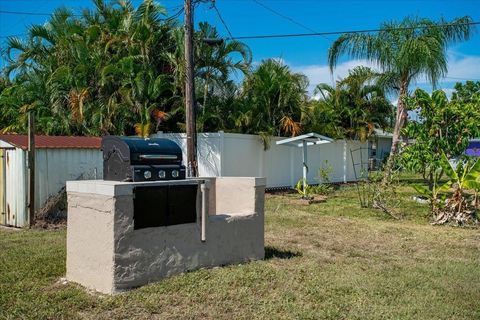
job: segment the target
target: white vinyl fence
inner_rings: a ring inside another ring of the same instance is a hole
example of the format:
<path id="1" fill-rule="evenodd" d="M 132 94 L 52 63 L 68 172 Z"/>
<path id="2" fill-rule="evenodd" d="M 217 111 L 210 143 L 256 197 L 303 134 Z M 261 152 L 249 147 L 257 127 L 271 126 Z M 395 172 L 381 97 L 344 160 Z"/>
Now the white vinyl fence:
<path id="1" fill-rule="evenodd" d="M 198 134 L 198 150 L 199 176 L 259 176 L 267 178 L 267 187 L 293 187 L 302 176 L 302 148 L 275 144 L 277 140 L 285 139 L 280 137 L 272 137 L 270 148 L 266 151 L 259 136 L 218 132 L 219 133 L 204 133 Z M 318 171 L 323 166 L 331 166 L 333 170 L 330 177 L 332 182 L 347 182 L 356 180 L 350 150 L 358 150 L 353 153 L 358 177 L 362 170 L 366 170 L 366 165 L 362 167 L 361 162 L 366 163 L 368 158 L 367 143 L 362 143 L 358 141 L 338 140 L 332 143 L 317 145 L 308 147 L 308 164 L 309 170 L 307 178 L 309 184 L 318 183 Z M 182 133 L 158 133 L 151 136 L 167 138 L 177 142 L 184 152 L 184 159 L 186 159 L 186 135 Z"/>

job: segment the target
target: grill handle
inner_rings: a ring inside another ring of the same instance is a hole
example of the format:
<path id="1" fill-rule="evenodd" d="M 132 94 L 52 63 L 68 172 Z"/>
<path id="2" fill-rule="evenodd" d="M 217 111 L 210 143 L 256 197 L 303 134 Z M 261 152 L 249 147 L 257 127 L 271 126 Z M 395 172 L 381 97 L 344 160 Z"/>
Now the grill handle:
<path id="1" fill-rule="evenodd" d="M 177 160 L 177 156 L 175 155 L 154 155 L 142 154 L 138 156 L 140 159 L 149 160 Z"/>

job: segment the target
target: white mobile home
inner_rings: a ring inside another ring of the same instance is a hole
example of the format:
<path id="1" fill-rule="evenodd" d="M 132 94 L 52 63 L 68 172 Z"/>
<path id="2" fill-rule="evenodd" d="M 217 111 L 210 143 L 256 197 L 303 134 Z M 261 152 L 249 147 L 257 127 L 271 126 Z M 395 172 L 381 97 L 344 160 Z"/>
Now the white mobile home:
<path id="1" fill-rule="evenodd" d="M 35 171 L 35 211 L 43 206 L 48 197 L 59 192 L 67 180 L 75 180 L 81 178 L 91 178 L 102 177 L 102 155 L 100 150 L 101 138 L 89 137 L 43 136 L 36 136 Z M 0 225 L 22 227 L 28 225 L 27 174 L 27 154 L 28 140 L 26 135 L 0 135 Z"/>

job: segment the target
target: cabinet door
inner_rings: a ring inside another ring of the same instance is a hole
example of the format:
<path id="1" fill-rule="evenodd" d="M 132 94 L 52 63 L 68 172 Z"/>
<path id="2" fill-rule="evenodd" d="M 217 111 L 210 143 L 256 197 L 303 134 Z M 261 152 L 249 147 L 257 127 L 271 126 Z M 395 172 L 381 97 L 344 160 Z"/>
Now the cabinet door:
<path id="1" fill-rule="evenodd" d="M 168 205 L 169 207 L 167 219 L 167 224 L 172 225 L 190 223 L 196 222 L 196 209 L 197 193 L 198 185 L 173 185 L 169 187 L 168 200 L 169 201 Z"/>
<path id="2" fill-rule="evenodd" d="M 198 185 L 172 185 L 170 186 L 143 186 L 134 188 L 134 229 L 138 229 L 163 226 L 191 223 L 196 223 L 196 214 Z"/>
<path id="3" fill-rule="evenodd" d="M 143 228 L 164 226 L 167 225 L 168 205 L 168 186 L 156 186 L 152 187 L 134 187 L 134 229 L 139 229 Z"/>

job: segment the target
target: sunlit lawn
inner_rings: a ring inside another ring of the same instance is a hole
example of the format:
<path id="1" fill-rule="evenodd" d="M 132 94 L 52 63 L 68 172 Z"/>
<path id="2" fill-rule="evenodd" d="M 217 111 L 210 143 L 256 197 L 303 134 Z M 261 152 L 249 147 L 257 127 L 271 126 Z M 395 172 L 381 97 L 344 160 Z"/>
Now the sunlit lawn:
<path id="1" fill-rule="evenodd" d="M 292 205 L 288 203 L 294 195 L 268 195 L 266 205 L 266 260 L 187 273 L 119 295 L 109 296 L 88 293 L 75 284 L 64 284 L 57 282 L 65 273 L 65 230 L 53 231 L 13 231 L 0 229 L 0 318 L 39 318 L 141 319 L 164 318 L 250 319 L 254 318 L 359 319 L 480 319 L 480 231 L 447 227 L 435 227 L 428 224 L 427 208 L 410 200 L 411 188 L 404 184 L 399 190 L 403 200 L 398 210 L 401 220 L 394 220 L 380 211 L 359 208 L 354 187 L 348 186 L 336 191 L 325 203 L 306 206 Z"/>

